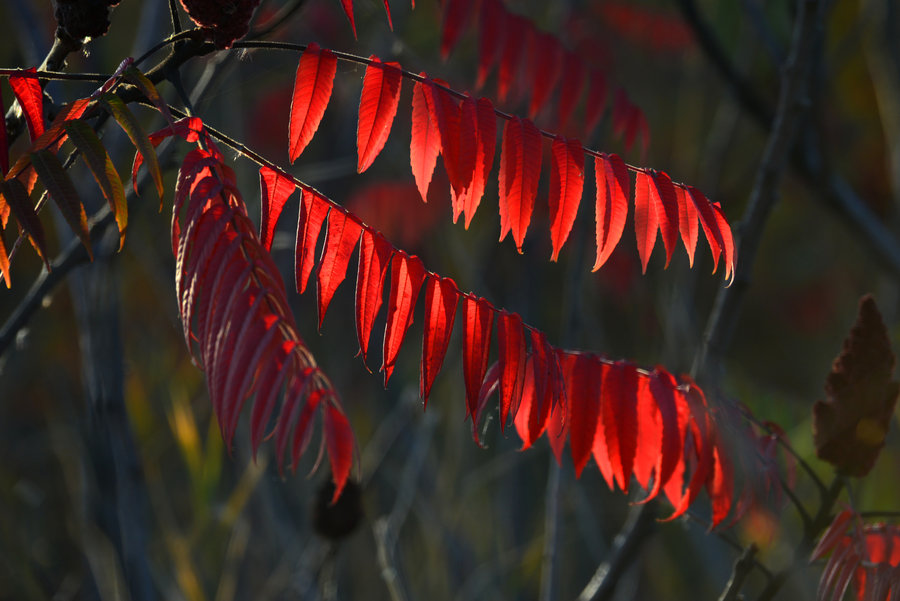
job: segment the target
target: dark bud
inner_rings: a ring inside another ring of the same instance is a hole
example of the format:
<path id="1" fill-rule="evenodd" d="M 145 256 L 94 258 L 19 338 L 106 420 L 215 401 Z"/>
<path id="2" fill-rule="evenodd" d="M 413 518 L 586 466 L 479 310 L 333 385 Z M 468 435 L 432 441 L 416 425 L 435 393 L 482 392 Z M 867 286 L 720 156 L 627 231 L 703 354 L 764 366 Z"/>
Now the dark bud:
<path id="1" fill-rule="evenodd" d="M 55 15 L 59 28 L 74 40 L 81 41 L 87 38 L 97 38 L 106 34 L 110 23 L 109 18 L 109 8 L 118 4 L 118 0 L 56 0 L 56 8 Z"/>
<path id="2" fill-rule="evenodd" d="M 363 517 L 361 488 L 354 480 L 348 480 L 340 496 L 334 504 L 330 503 L 335 489 L 332 480 L 327 480 L 320 487 L 317 493 L 312 512 L 312 519 L 315 532 L 324 538 L 335 541 L 339 540 L 348 536 L 358 527 Z"/>

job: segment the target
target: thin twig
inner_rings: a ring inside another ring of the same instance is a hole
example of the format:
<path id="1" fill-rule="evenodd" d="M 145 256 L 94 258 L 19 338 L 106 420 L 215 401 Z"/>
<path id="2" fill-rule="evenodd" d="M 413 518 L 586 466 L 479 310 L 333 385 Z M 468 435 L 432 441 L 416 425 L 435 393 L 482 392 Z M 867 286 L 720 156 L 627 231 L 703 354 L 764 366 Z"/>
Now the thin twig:
<path id="1" fill-rule="evenodd" d="M 750 544 L 741 555 L 734 563 L 731 576 L 725 589 L 719 599 L 719 601 L 736 601 L 740 598 L 739 594 L 744 582 L 755 566 L 755 556 L 758 550 L 755 544 Z"/>

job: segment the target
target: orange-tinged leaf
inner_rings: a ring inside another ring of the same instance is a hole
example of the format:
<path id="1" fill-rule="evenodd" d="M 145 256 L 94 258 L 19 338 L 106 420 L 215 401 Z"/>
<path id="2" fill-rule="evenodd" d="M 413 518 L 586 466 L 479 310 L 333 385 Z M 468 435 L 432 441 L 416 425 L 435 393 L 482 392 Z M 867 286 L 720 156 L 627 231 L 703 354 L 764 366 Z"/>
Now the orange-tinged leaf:
<path id="1" fill-rule="evenodd" d="M 482 0 L 481 4 L 479 38 L 479 57 L 476 84 L 476 89 L 481 89 L 486 81 L 488 76 L 493 69 L 499 58 L 500 51 L 503 46 L 503 40 L 508 30 L 504 26 L 505 10 L 500 0 Z"/>
<path id="2" fill-rule="evenodd" d="M 383 284 L 387 268 L 393 249 L 384 237 L 379 233 L 374 233 L 368 229 L 364 229 L 361 237 L 356 290 L 356 323 L 358 339 L 363 361 L 366 362 L 369 343 L 373 326 L 383 300 Z"/>
<path id="3" fill-rule="evenodd" d="M 466 392 L 467 415 L 471 416 L 473 421 L 473 428 L 477 428 L 477 423 L 475 419 L 477 413 L 478 395 L 487 370 L 494 315 L 493 308 L 485 299 L 472 296 L 465 296 L 463 300 L 463 315 L 464 321 L 462 350 L 463 354 L 463 363 Z"/>
<path id="4" fill-rule="evenodd" d="M 325 408 L 323 428 L 332 472 L 332 477 L 335 489 L 332 499 L 333 504 L 340 496 L 348 478 L 352 466 L 354 447 L 353 436 L 347 416 L 333 404 L 329 403 Z"/>
<path id="5" fill-rule="evenodd" d="M 689 265 L 693 267 L 694 256 L 699 235 L 699 224 L 697 208 L 694 203 L 689 197 L 683 186 L 675 186 L 679 218 L 679 232 L 689 258 Z"/>
<path id="6" fill-rule="evenodd" d="M 425 269 L 419 257 L 409 255 L 399 250 L 392 256 L 390 291 L 384 337 L 382 371 L 384 371 L 384 383 L 386 387 L 391 375 L 404 338 L 413 321 L 413 312 L 419 292 L 425 277 Z"/>
<path id="7" fill-rule="evenodd" d="M 0 176 L 4 176 L 9 170 L 9 153 L 7 132 L 5 127 L 0 127 Z M 5 120 L 6 110 L 4 100 L 3 101 L 2 89 L 0 89 L 0 115 L 3 115 Z M 3 225 L 5 225 L 5 218 L 3 221 Z M 5 252 L 1 254 L 5 257 Z"/>
<path id="8" fill-rule="evenodd" d="M 81 98 L 63 106 L 53 121 L 31 145 L 30 152 L 50 148 L 53 152 L 57 152 L 67 138 L 64 127 L 68 121 L 80 118 L 90 103 L 90 98 Z M 19 176 L 30 167 L 30 154 L 24 152 L 6 174 L 6 179 L 19 177 L 22 181 L 30 195 L 37 176 L 32 172 L 24 177 Z"/>
<path id="9" fill-rule="evenodd" d="M 333 210 L 328 214 L 328 223 L 325 244 L 317 276 L 317 297 L 318 301 L 319 329 L 321 328 L 327 309 L 338 286 L 344 281 L 351 256 L 360 236 L 362 228 L 359 223 L 341 211 Z"/>
<path id="10" fill-rule="evenodd" d="M 85 210 L 74 185 L 56 155 L 47 150 L 40 150 L 30 154 L 32 164 L 40 179 L 50 196 L 57 205 L 72 230 L 79 238 L 86 249 L 89 256 L 93 259 Z"/>
<path id="11" fill-rule="evenodd" d="M 656 213 L 656 218 L 663 241 L 666 254 L 666 267 L 668 266 L 677 241 L 679 221 L 678 206 L 675 189 L 668 175 L 663 172 L 653 172 L 650 178 L 649 184 L 651 204 Z"/>
<path id="12" fill-rule="evenodd" d="M 518 250 L 521 254 L 524 239 L 531 217 L 540 174 L 541 152 L 541 136 L 538 130 L 530 121 L 514 117 L 504 127 L 499 180 L 499 207 L 501 222 L 500 241 L 511 231 Z"/>
<path id="13" fill-rule="evenodd" d="M 651 203 L 651 189 L 652 185 L 650 176 L 639 170 L 636 174 L 635 187 L 635 227 L 638 251 L 642 266 L 642 273 L 646 273 L 646 268 L 656 241 L 659 224 L 659 213 Z"/>
<path id="14" fill-rule="evenodd" d="M 303 53 L 299 61 L 296 73 L 290 110 L 289 131 L 289 157 L 292 164 L 297 159 L 312 139 L 320 124 L 331 96 L 334 78 L 336 71 L 337 59 L 329 49 L 322 49 L 313 41 Z"/>
<path id="15" fill-rule="evenodd" d="M 459 294 L 456 284 L 450 278 L 443 278 L 430 274 L 427 278 L 426 287 L 424 320 L 423 349 L 420 371 L 420 395 L 423 401 L 423 407 L 427 406 L 428 399 L 435 377 L 440 370 L 444 360 L 452 331 L 459 299 Z"/>
<path id="16" fill-rule="evenodd" d="M 518 411 L 525 374 L 526 352 L 522 318 L 518 314 L 501 311 L 498 323 L 498 361 L 500 368 L 500 420 L 501 430 L 505 429 L 510 413 L 514 418 Z"/>
<path id="17" fill-rule="evenodd" d="M 596 202 L 595 210 L 597 257 L 592 271 L 597 271 L 608 259 L 621 238 L 626 222 L 628 207 L 629 176 L 624 162 L 616 154 L 595 157 Z"/>
<path id="18" fill-rule="evenodd" d="M 50 270 L 44 230 L 30 198 L 23 185 L 18 179 L 0 181 L 0 199 L 4 199 L 22 230 L 27 234 L 29 241 L 44 263 L 45 267 Z M 3 257 L 7 257 L 4 249 Z M 9 272 L 4 271 L 4 276 Z"/>
<path id="19" fill-rule="evenodd" d="M 82 120 L 73 120 L 65 122 L 65 129 L 68 137 L 79 151 L 99 187 L 115 218 L 120 236 L 119 250 L 123 247 L 128 220 L 128 212 L 123 185 L 114 165 L 105 148 L 90 126 Z"/>
<path id="20" fill-rule="evenodd" d="M 473 119 L 473 111 L 476 136 L 475 159 L 471 182 L 467 188 L 462 198 L 456 199 L 464 215 L 466 230 L 468 228 L 484 193 L 485 185 L 493 164 L 496 147 L 496 118 L 492 104 L 487 98 L 480 98 L 476 101 L 468 98 L 463 104 L 461 115 L 463 131 L 469 126 L 464 124 Z"/>
<path id="21" fill-rule="evenodd" d="M 298 293 L 304 292 L 316 260 L 317 251 L 316 247 L 323 224 L 330 210 L 330 205 L 313 192 L 305 189 L 302 193 L 302 200 L 299 213 L 295 251 L 295 274 L 296 288 Z"/>
<path id="22" fill-rule="evenodd" d="M 441 138 L 437 122 L 432 96 L 430 92 L 430 80 L 426 79 L 426 83 L 416 82 L 413 89 L 410 157 L 412 172 L 423 202 L 427 202 L 428 187 L 432 177 L 438 155 L 441 149 Z M 419 74 L 425 78 L 424 73 Z"/>
<path id="23" fill-rule="evenodd" d="M 267 166 L 262 166 L 259 171 L 260 179 L 261 208 L 260 231 L 260 242 L 267 251 L 271 251 L 276 225 L 286 203 L 295 190 L 295 185 L 291 179 L 282 173 Z"/>
<path id="24" fill-rule="evenodd" d="M 11 288 L 10 264 L 8 255 L 2 234 L 2 228 L 0 228 L 0 272 L 8 289 Z"/>
<path id="25" fill-rule="evenodd" d="M 32 75 L 26 76 L 14 74 L 9 77 L 9 84 L 21 107 L 29 132 L 32 141 L 36 140 L 44 133 L 43 106 L 43 95 L 40 83 L 34 75 L 37 70 L 33 66 L 25 71 Z"/>
<path id="26" fill-rule="evenodd" d="M 603 374 L 601 408 L 601 417 L 605 439 L 614 476 L 617 483 L 622 490 L 627 493 L 633 469 L 637 443 L 637 412 L 638 376 L 635 365 L 620 361 L 607 368 Z"/>
<path id="27" fill-rule="evenodd" d="M 583 90 L 586 77 L 586 69 L 584 63 L 576 53 L 566 52 L 563 59 L 558 108 L 558 129 L 564 130 L 579 100 Z"/>
<path id="28" fill-rule="evenodd" d="M 590 354 L 580 354 L 576 357 L 568 387 L 569 407 L 569 433 L 570 447 L 577 478 L 581 473 L 591 456 L 594 446 L 594 439 L 597 433 L 597 426 L 600 420 L 601 392 L 604 371 L 608 370 L 608 365 Z"/>
<path id="29" fill-rule="evenodd" d="M 154 147 L 137 119 L 122 100 L 113 94 L 104 94 L 100 99 L 106 109 L 113 117 L 129 138 L 137 150 L 141 153 L 153 180 L 161 203 L 164 196 L 164 190 L 160 168 Z"/>
<path id="30" fill-rule="evenodd" d="M 356 29 L 353 11 L 353 0 L 341 0 L 341 4 L 344 11 L 351 25 L 351 26 L 355 40 L 357 37 L 357 31 Z"/>
<path id="31" fill-rule="evenodd" d="M 361 173 L 367 169 L 381 151 L 389 135 L 391 126 L 397 111 L 402 76 L 399 63 L 394 62 L 382 63 L 373 55 L 369 57 L 372 62 L 366 69 L 360 101 L 357 135 L 358 163 L 358 172 Z"/>
<path id="32" fill-rule="evenodd" d="M 584 179 L 584 156 L 581 144 L 578 140 L 556 137 L 552 144 L 552 165 L 550 181 L 549 208 L 550 209 L 552 250 L 551 261 L 556 261 L 560 250 L 567 240 L 575 220 L 582 195 Z"/>

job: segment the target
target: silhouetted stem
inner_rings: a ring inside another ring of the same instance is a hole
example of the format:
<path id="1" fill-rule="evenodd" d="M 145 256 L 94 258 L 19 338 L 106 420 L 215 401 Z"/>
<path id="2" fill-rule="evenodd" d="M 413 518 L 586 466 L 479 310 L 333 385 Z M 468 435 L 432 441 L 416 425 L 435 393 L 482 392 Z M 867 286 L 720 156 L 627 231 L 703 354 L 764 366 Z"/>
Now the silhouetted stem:
<path id="1" fill-rule="evenodd" d="M 739 594 L 745 580 L 755 566 L 755 556 L 758 549 L 754 543 L 745 548 L 743 553 L 734 563 L 731 577 L 725 589 L 719 599 L 719 601 L 735 601 L 740 598 Z"/>

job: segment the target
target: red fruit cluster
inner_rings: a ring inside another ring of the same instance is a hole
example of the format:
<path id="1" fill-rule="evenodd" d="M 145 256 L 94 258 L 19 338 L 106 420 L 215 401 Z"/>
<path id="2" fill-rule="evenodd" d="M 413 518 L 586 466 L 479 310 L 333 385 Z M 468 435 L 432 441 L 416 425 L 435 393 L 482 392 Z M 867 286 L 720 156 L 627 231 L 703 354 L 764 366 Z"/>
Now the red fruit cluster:
<path id="1" fill-rule="evenodd" d="M 248 33 L 251 16 L 261 0 L 180 0 L 183 7 L 190 17 L 197 25 L 206 29 L 209 37 L 219 48 L 229 48 L 234 41 L 241 38 Z"/>

